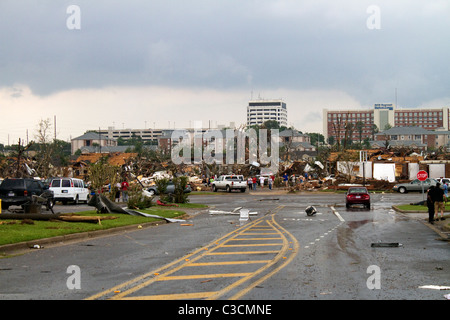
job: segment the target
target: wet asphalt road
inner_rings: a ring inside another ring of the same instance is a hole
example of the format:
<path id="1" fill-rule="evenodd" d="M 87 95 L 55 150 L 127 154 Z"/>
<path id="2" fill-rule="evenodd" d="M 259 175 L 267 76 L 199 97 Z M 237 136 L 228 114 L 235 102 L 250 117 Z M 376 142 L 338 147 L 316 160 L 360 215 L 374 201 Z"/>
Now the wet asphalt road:
<path id="1" fill-rule="evenodd" d="M 208 204 L 218 210 L 231 210 L 237 207 L 244 207 L 259 213 L 245 223 L 239 222 L 239 215 L 210 215 L 206 212 L 193 216 L 185 226 L 178 223 L 164 224 L 131 232 L 36 250 L 23 255 L 0 260 L 0 299 L 101 299 L 110 298 L 135 286 L 125 298 L 138 299 L 158 296 L 168 299 L 175 297 L 187 298 L 186 293 L 197 295 L 201 298 L 228 299 L 234 297 L 251 300 L 344 299 L 420 299 L 443 300 L 444 291 L 417 288 L 424 285 L 450 286 L 450 254 L 448 242 L 437 240 L 437 234 L 420 221 L 424 216 L 398 214 L 390 208 L 394 204 L 421 201 L 421 194 L 373 194 L 371 209 L 354 208 L 346 209 L 343 202 L 344 194 L 306 193 L 291 195 L 273 193 L 263 192 L 190 196 L 191 202 Z M 69 289 L 67 283 L 71 275 L 67 268 L 72 265 L 78 266 L 80 271 L 80 289 Z M 308 217 L 303 210 L 309 205 L 314 205 L 319 211 L 314 217 Z M 400 243 L 401 247 L 373 248 L 371 243 Z M 55 212 L 69 210 L 75 211 L 73 206 L 55 206 Z M 253 237 L 245 242 L 240 242 L 245 237 Z M 82 205 L 75 208 L 85 210 L 86 206 Z M 249 279 L 240 283 L 235 279 Z M 166 272 L 166 277 L 155 278 Z M 117 286 L 122 286 L 116 290 L 108 290 Z M 265 251 L 255 254 L 255 249 Z M 234 249 L 238 252 L 222 252 Z M 262 236 L 272 240 L 261 240 Z M 376 284 L 379 288 L 369 289 Z"/>

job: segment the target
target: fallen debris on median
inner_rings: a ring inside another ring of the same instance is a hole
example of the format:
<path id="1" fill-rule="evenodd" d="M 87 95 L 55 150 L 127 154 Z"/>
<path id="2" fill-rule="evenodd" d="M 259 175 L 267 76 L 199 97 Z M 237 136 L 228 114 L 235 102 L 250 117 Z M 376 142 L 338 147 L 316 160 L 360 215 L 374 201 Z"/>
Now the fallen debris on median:
<path id="1" fill-rule="evenodd" d="M 209 210 L 209 214 L 226 214 L 239 215 L 241 214 L 239 210 L 243 208 L 241 207 L 237 207 L 232 211 L 214 210 Z M 259 213 L 257 212 L 248 212 L 249 215 L 256 215 Z"/>
<path id="2" fill-rule="evenodd" d="M 153 215 L 138 211 L 127 208 L 123 208 L 111 201 L 106 196 L 102 195 L 94 194 L 96 195 L 92 196 L 88 203 L 88 205 L 96 207 L 98 212 L 105 213 L 119 213 L 128 214 L 136 216 L 141 216 L 162 219 L 168 222 L 183 222 L 186 220 L 162 217 L 157 215 Z"/>

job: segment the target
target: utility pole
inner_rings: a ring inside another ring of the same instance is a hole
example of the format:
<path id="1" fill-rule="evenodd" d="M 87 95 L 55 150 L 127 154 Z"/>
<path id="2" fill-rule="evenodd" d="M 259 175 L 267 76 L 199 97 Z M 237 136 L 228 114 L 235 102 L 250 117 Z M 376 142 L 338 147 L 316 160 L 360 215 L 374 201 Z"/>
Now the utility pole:
<path id="1" fill-rule="evenodd" d="M 366 175 L 365 174 L 365 165 L 367 161 L 367 151 L 363 150 L 365 151 L 360 151 L 360 162 L 362 162 L 363 170 L 363 186 L 365 186 Z"/>

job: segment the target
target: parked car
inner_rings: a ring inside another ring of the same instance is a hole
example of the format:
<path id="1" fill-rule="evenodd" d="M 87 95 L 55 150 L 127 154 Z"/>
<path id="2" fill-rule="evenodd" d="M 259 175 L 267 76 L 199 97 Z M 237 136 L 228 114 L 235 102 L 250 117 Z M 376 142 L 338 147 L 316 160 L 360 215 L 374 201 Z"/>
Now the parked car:
<path id="1" fill-rule="evenodd" d="M 81 201 L 88 202 L 90 193 L 83 180 L 74 178 L 52 178 L 49 184 L 49 188 L 54 194 L 54 201 L 60 201 L 65 204 L 70 201 L 74 202 L 77 204 Z"/>
<path id="2" fill-rule="evenodd" d="M 393 187 L 393 191 L 397 191 L 401 193 L 406 193 L 412 191 L 417 191 L 421 192 L 422 190 L 422 183 L 420 180 L 416 179 L 408 183 L 404 183 L 398 184 Z M 425 191 L 431 186 L 435 186 L 437 182 L 435 179 L 431 179 L 429 178 L 424 181 L 423 182 L 423 190 Z"/>
<path id="3" fill-rule="evenodd" d="M 240 190 L 241 192 L 245 192 L 247 188 L 247 183 L 242 175 L 221 175 L 218 179 L 212 182 L 212 188 L 214 192 L 217 192 L 217 190 L 227 190 L 225 191 L 230 192 L 233 190 Z"/>
<path id="4" fill-rule="evenodd" d="M 350 187 L 347 192 L 346 195 L 346 206 L 348 209 L 351 205 L 358 204 L 363 204 L 366 208 L 370 208 L 370 195 L 366 187 Z"/>
<path id="5" fill-rule="evenodd" d="M 49 210 L 53 207 L 54 201 L 53 196 L 53 192 L 43 183 L 39 180 L 34 179 L 30 178 L 7 178 L 1 183 L 0 188 L 0 193 L 1 205 L 2 209 L 7 210 L 11 205 L 22 206 L 26 205 L 32 202 L 33 195 L 39 196 L 43 198 L 47 199 L 46 206 L 47 210 Z"/>
<path id="6" fill-rule="evenodd" d="M 165 193 L 168 194 L 173 194 L 175 190 L 175 187 L 173 181 L 169 181 Z M 156 185 L 152 186 L 150 186 L 147 190 L 150 195 L 158 195 L 159 193 L 159 192 Z M 184 193 L 188 193 L 191 192 L 191 188 L 189 184 L 187 184 L 184 190 Z"/>
<path id="7" fill-rule="evenodd" d="M 436 181 L 440 182 L 442 184 L 450 184 L 450 178 L 437 178 Z"/>

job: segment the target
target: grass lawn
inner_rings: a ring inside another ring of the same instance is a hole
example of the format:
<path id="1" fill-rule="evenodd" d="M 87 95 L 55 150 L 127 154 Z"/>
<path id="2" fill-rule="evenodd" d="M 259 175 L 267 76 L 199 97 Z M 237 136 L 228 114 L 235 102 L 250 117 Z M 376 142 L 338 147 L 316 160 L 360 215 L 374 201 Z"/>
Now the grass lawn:
<path id="1" fill-rule="evenodd" d="M 428 212 L 428 210 L 427 206 L 417 205 L 403 204 L 405 205 L 397 205 L 396 207 L 401 210 L 415 211 L 420 212 Z"/>
<path id="2" fill-rule="evenodd" d="M 415 211 L 420 212 L 428 212 L 428 209 L 426 205 L 417 205 L 406 204 L 402 205 L 397 205 L 396 207 L 401 210 Z M 450 201 L 445 203 L 445 212 L 450 212 Z"/>
<path id="3" fill-rule="evenodd" d="M 83 232 L 106 229 L 129 225 L 140 224 L 155 221 L 160 221 L 160 219 L 116 213 L 110 214 L 105 214 L 97 213 L 96 210 L 88 210 L 90 211 L 77 212 L 76 215 L 87 216 L 116 217 L 115 219 L 107 220 L 101 220 L 101 224 L 90 222 L 67 222 L 58 220 L 54 221 L 28 221 L 30 224 L 23 220 L 18 220 L 0 219 L 0 245 L 8 244 L 45 238 Z M 187 203 L 189 204 L 182 204 L 177 207 L 162 208 L 156 206 L 140 211 L 151 214 L 169 218 L 175 218 L 185 214 L 182 208 L 202 208 L 206 205 Z"/>

